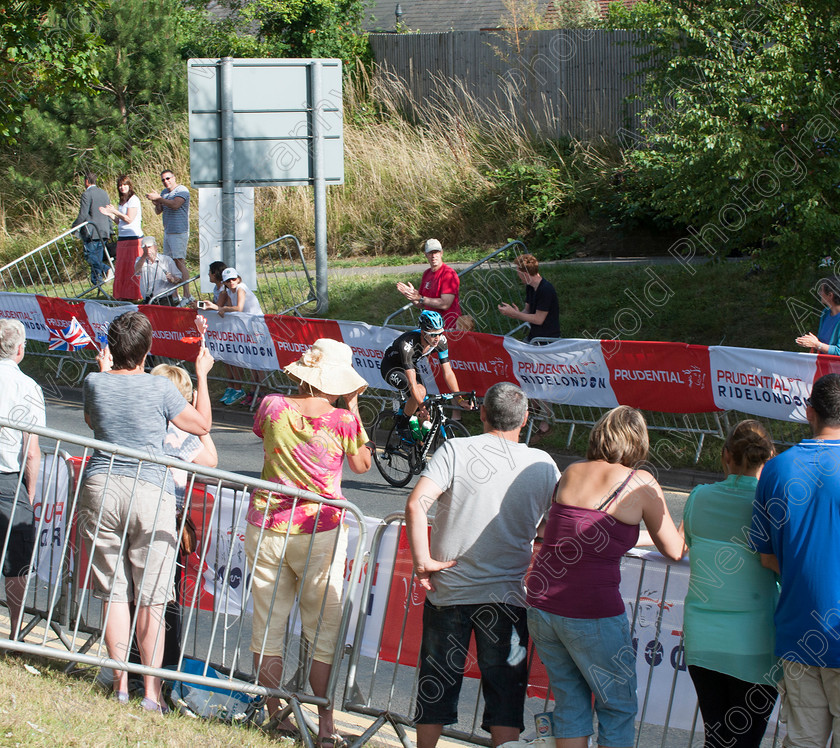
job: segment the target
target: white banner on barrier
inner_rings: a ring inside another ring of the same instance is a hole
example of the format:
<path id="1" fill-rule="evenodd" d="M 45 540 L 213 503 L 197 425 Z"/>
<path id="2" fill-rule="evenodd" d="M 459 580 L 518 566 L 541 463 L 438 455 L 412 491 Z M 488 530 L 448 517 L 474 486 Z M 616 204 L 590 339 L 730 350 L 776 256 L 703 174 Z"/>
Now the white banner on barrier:
<path id="1" fill-rule="evenodd" d="M 529 397 L 543 399 L 551 402 L 611 408 L 619 404 L 611 385 L 610 370 L 604 358 L 600 341 L 571 339 L 566 339 L 544 346 L 536 346 L 505 337 L 504 344 L 514 363 L 514 374 L 519 384 Z"/>
<path id="2" fill-rule="evenodd" d="M 36 530 L 40 529 L 36 542 L 36 573 L 39 578 L 53 584 L 60 578 L 62 558 L 66 542 L 66 514 L 71 476 L 71 472 L 65 459 L 49 454 L 44 454 L 38 474 L 35 492 L 35 502 L 33 506 Z"/>
<path id="3" fill-rule="evenodd" d="M 27 339 L 45 342 L 49 340 L 49 334 L 43 312 L 35 295 L 5 292 L 0 292 L 0 317 L 6 318 L 17 319 L 25 326 Z"/>
<path id="4" fill-rule="evenodd" d="M 710 367 L 715 404 L 722 409 L 732 409 L 780 420 L 806 422 L 804 400 L 810 393 L 817 371 L 818 357 L 805 353 L 778 351 L 762 351 L 759 358 L 754 350 L 715 346 L 709 348 Z"/>

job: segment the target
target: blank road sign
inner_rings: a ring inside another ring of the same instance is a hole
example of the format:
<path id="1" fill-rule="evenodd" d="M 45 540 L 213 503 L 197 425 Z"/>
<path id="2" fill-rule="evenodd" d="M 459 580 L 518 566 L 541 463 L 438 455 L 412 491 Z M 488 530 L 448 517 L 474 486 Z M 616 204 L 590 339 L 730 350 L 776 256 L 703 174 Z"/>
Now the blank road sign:
<path id="1" fill-rule="evenodd" d="M 332 59 L 233 59 L 231 72 L 232 76 L 234 161 L 234 179 L 235 183 L 255 186 L 312 184 L 312 144 L 314 119 L 318 117 L 323 138 L 325 179 L 327 184 L 342 184 L 344 180 L 341 61 Z M 190 59 L 188 64 L 191 183 L 193 187 L 220 187 L 222 182 L 220 59 Z M 321 95 L 313 90 L 313 67 L 316 63 L 321 67 Z"/>

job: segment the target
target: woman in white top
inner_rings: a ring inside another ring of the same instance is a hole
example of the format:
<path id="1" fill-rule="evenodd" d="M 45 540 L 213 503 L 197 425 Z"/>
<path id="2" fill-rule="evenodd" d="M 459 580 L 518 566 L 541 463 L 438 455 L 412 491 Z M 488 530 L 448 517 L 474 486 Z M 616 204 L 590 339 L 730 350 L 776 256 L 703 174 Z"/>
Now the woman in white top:
<path id="1" fill-rule="evenodd" d="M 111 217 L 118 225 L 118 239 L 135 238 L 141 238 L 143 234 L 141 226 L 142 218 L 142 208 L 140 199 L 135 193 L 130 178 L 126 175 L 120 175 L 117 180 L 117 188 L 119 196 L 119 204 L 118 208 L 111 204 L 98 208 L 102 213 Z"/>
<path id="2" fill-rule="evenodd" d="M 228 292 L 229 305 L 219 306 L 208 302 L 207 307 L 216 309 L 222 318 L 226 312 L 241 312 L 262 315 L 263 311 L 256 296 L 244 283 L 235 268 L 227 266 L 222 273 L 222 281 Z"/>

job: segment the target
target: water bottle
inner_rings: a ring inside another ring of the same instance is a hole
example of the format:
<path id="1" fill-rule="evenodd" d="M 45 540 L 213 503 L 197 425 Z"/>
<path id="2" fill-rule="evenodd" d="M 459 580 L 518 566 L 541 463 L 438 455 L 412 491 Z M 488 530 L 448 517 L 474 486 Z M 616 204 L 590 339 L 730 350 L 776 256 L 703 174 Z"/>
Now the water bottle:
<path id="1" fill-rule="evenodd" d="M 418 419 L 416 415 L 412 415 L 409 419 L 409 428 L 415 440 L 419 441 L 423 438 L 422 428 Z"/>
<path id="2" fill-rule="evenodd" d="M 421 425 L 421 431 L 423 438 L 427 435 L 432 428 L 432 424 L 430 420 L 425 420 Z"/>

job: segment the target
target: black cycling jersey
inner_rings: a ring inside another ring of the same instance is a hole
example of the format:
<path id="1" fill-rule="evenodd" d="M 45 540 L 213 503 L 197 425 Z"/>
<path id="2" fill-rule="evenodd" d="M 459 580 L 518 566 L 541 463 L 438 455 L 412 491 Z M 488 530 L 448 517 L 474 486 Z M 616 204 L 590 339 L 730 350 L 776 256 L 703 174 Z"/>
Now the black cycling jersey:
<path id="1" fill-rule="evenodd" d="M 416 328 L 399 336 L 385 351 L 381 367 L 382 371 L 388 371 L 395 368 L 406 370 L 411 369 L 416 370 L 418 361 L 436 352 L 440 363 L 448 362 L 448 342 L 446 337 L 442 335 L 436 344 L 425 351 L 423 350 L 422 331 Z"/>

